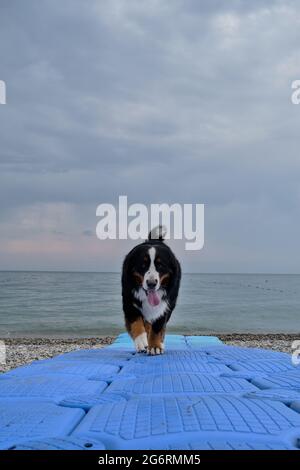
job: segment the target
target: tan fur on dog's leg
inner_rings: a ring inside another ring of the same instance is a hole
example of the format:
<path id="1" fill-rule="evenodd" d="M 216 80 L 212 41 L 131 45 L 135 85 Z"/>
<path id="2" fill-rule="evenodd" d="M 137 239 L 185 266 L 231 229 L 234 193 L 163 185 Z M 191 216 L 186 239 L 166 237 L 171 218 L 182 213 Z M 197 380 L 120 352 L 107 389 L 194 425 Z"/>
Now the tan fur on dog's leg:
<path id="1" fill-rule="evenodd" d="M 148 339 L 149 337 L 149 335 L 151 331 L 152 327 L 150 323 L 146 321 L 145 322 L 145 327 Z"/>
<path id="2" fill-rule="evenodd" d="M 165 329 L 162 329 L 159 333 L 155 333 L 152 328 L 152 325 L 151 327 L 148 336 L 148 346 L 147 350 L 148 354 L 153 355 L 163 354 L 164 350 L 164 343 Z"/>
<path id="3" fill-rule="evenodd" d="M 137 353 L 138 352 L 142 352 L 147 350 L 148 343 L 147 338 L 147 334 L 145 329 L 145 325 L 143 320 L 141 317 L 132 323 L 126 322 L 126 325 L 128 332 L 134 341 Z"/>

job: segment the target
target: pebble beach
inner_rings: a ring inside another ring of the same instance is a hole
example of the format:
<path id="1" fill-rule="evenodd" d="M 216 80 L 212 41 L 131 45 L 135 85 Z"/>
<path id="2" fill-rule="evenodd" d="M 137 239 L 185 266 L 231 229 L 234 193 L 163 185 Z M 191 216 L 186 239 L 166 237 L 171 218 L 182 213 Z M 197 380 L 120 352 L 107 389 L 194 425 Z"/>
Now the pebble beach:
<path id="1" fill-rule="evenodd" d="M 79 349 L 95 349 L 103 347 L 112 343 L 116 337 L 112 336 L 100 336 L 93 338 L 18 338 L 2 338 L 6 347 L 6 360 L 0 363 L 0 372 L 5 372 L 9 370 L 32 362 L 38 360 L 50 358 L 63 353 Z M 250 347 L 270 349 L 276 351 L 292 353 L 292 342 L 296 340 L 300 340 L 300 333 L 298 334 L 220 334 L 218 336 L 225 344 L 246 347 Z"/>

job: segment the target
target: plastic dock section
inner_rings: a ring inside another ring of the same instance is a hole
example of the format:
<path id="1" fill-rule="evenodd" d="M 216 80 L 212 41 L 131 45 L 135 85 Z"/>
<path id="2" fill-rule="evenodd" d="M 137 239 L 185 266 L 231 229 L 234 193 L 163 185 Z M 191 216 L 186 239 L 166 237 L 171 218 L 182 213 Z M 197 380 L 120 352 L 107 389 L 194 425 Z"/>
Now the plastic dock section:
<path id="1" fill-rule="evenodd" d="M 150 356 L 135 353 L 132 342 L 127 334 L 121 334 L 113 344 L 102 349 L 78 350 L 15 369 L 0 376 L 0 449 L 76 449 L 80 450 L 127 449 L 166 449 L 170 450 L 201 449 L 283 449 L 300 450 L 300 367 L 293 366 L 290 355 L 272 351 L 226 346 L 216 337 L 167 335 L 166 340 L 166 351 L 164 355 Z"/>

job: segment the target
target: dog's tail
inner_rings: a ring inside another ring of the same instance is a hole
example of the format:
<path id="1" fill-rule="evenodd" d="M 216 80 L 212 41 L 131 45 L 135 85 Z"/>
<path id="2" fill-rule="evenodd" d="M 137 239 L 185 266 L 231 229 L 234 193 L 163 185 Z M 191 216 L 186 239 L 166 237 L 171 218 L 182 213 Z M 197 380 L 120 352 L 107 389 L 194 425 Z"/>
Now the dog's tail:
<path id="1" fill-rule="evenodd" d="M 153 240 L 165 241 L 164 240 L 166 236 L 167 232 L 167 231 L 166 227 L 162 225 L 158 225 L 151 230 L 148 235 L 148 241 Z"/>

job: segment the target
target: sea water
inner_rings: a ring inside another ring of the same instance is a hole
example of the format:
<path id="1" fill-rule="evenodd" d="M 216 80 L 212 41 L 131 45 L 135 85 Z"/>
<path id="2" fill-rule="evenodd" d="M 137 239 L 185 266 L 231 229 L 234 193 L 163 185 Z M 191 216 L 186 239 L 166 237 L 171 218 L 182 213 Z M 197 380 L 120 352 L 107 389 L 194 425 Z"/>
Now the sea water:
<path id="1" fill-rule="evenodd" d="M 0 338 L 28 336 L 37 337 L 74 337 L 108 335 L 116 334 L 124 330 L 124 319 L 122 310 L 120 274 L 114 273 L 21 272 L 0 272 Z M 296 333 L 300 332 L 300 275 L 236 274 L 183 274 L 181 287 L 177 306 L 172 315 L 168 328 L 169 332 L 188 334 L 225 333 Z"/>

